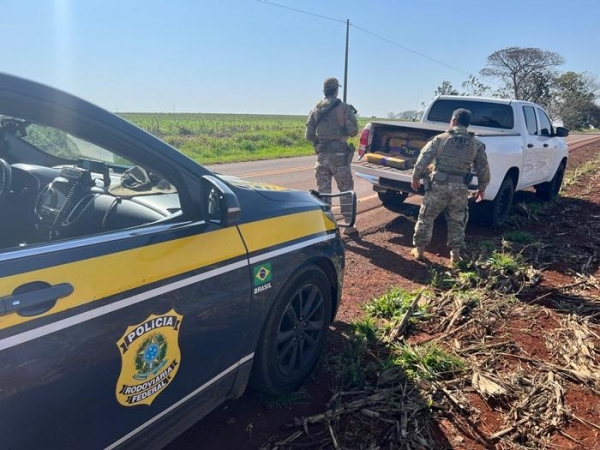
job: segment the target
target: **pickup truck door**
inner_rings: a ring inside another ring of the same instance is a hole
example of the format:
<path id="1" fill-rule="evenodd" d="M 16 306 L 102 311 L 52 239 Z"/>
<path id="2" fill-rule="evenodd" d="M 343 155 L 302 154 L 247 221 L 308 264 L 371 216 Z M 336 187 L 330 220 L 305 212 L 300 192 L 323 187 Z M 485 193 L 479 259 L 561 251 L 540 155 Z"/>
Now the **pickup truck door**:
<path id="1" fill-rule="evenodd" d="M 556 138 L 551 137 L 552 130 L 549 120 L 545 114 L 541 109 L 530 106 L 523 106 L 523 114 L 525 122 L 526 133 L 524 135 L 523 162 L 521 180 L 520 186 L 530 186 L 546 180 L 552 175 L 553 162 L 555 158 L 553 156 L 557 150 Z"/>
<path id="2" fill-rule="evenodd" d="M 540 165 L 540 178 L 536 181 L 549 181 L 554 175 L 558 164 L 560 151 L 559 147 L 561 138 L 556 136 L 550 120 L 545 112 L 540 108 L 536 108 L 536 110 L 540 124 L 540 141 L 542 145 L 542 149 L 543 161 Z"/>

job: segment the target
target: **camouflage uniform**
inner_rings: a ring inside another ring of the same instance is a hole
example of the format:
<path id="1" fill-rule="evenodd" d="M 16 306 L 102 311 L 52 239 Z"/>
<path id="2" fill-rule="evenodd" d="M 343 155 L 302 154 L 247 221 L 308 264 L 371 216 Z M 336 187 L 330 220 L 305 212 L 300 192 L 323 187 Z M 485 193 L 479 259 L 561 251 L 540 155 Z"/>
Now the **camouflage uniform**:
<path id="1" fill-rule="evenodd" d="M 431 139 L 421 151 L 413 171 L 413 179 L 427 178 L 429 165 L 433 163 L 433 170 L 431 174 L 431 181 L 422 202 L 413 238 L 413 244 L 417 247 L 423 248 L 429 244 L 432 236 L 433 224 L 438 215 L 444 210 L 448 228 L 448 246 L 452 248 L 461 248 L 464 242 L 465 228 L 468 218 L 468 188 L 465 180 L 473 165 L 478 181 L 478 188 L 483 192 L 490 182 L 490 172 L 485 149 L 485 145 L 463 126 L 457 126 Z"/>
<path id="2" fill-rule="evenodd" d="M 315 168 L 317 189 L 321 193 L 332 193 L 332 178 L 335 178 L 339 192 L 355 189 L 350 166 L 353 155 L 350 151 L 347 142 L 348 137 L 352 137 L 358 134 L 358 127 L 354 108 L 338 99 L 336 95 L 329 95 L 317 103 L 315 107 L 310 113 L 306 125 L 305 135 L 306 139 L 313 143 L 317 159 Z M 326 90 L 331 85 L 340 86 L 335 78 L 326 79 L 324 86 Z M 343 208 L 342 213 L 348 222 L 350 219 L 350 212 L 347 206 Z M 334 102 L 339 103 L 329 109 Z M 325 115 L 321 116 L 325 110 Z"/>

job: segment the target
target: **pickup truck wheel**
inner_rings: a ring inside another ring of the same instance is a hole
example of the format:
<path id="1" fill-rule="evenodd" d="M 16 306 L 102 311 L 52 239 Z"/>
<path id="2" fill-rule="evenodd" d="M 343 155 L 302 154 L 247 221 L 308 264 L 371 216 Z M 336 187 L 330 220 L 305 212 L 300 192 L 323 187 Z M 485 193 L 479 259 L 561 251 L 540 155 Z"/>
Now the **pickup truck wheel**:
<path id="1" fill-rule="evenodd" d="M 514 182 L 511 177 L 506 177 L 503 181 L 495 198 L 493 201 L 483 201 L 479 203 L 473 203 L 471 207 L 470 216 L 479 224 L 483 226 L 495 228 L 502 226 L 506 222 L 512 203 L 514 192 Z"/>
<path id="2" fill-rule="evenodd" d="M 269 313 L 259 340 L 252 368 L 251 385 L 258 390 L 268 395 L 278 395 L 298 389 L 314 369 L 322 352 L 330 322 L 332 303 L 330 283 L 321 269 L 312 264 L 295 273 L 280 292 Z"/>
<path id="3" fill-rule="evenodd" d="M 536 186 L 536 197 L 544 201 L 550 201 L 558 197 L 561 187 L 564 176 L 565 171 L 565 167 L 564 163 L 561 163 L 558 168 L 554 176 L 550 182 L 546 182 Z"/>
<path id="4" fill-rule="evenodd" d="M 385 192 L 378 192 L 378 198 L 383 202 L 384 207 L 393 208 L 402 205 L 408 196 L 408 192 L 396 191 L 389 190 Z"/>

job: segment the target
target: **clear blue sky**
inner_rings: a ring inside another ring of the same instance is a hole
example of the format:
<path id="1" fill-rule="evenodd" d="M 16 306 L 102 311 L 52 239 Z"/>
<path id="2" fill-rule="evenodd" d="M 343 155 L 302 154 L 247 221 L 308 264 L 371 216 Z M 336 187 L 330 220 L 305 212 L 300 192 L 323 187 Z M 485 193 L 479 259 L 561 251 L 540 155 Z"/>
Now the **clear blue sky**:
<path id="1" fill-rule="evenodd" d="M 566 60 L 560 71 L 590 72 L 600 80 L 600 0 L 545 1 L 529 0 L 400 1 L 396 0 L 272 0 L 156 0 L 3 0 L 0 33 L 0 70 L 57 87 L 96 103 L 112 111 L 253 113 L 260 114 L 306 114 L 322 94 L 322 80 L 331 75 L 343 82 L 346 20 L 351 20 L 347 98 L 363 116 L 379 116 L 417 108 L 421 102 L 430 100 L 436 88 L 446 79 L 458 88 L 471 74 L 478 76 L 491 52 L 511 46 L 534 47 L 559 53 Z"/>

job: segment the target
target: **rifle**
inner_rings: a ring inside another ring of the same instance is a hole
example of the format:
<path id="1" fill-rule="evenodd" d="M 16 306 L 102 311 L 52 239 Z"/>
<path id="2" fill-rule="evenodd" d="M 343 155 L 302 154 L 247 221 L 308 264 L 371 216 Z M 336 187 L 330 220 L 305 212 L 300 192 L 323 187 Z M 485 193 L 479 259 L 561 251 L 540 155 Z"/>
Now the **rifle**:
<path id="1" fill-rule="evenodd" d="M 315 130 L 318 125 L 329 112 L 336 107 L 341 103 L 341 100 L 338 98 L 328 106 L 321 111 L 320 111 L 318 116 L 315 121 Z"/>

